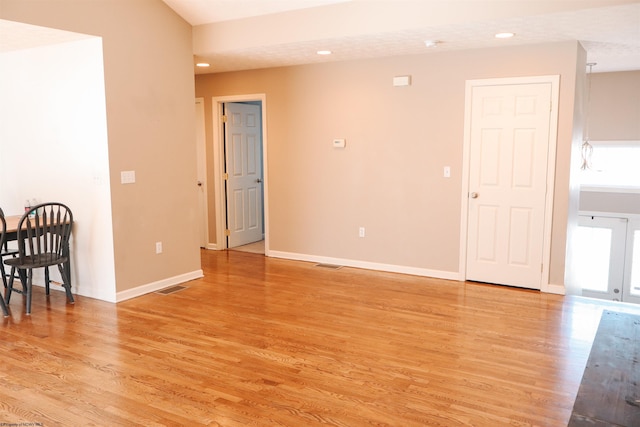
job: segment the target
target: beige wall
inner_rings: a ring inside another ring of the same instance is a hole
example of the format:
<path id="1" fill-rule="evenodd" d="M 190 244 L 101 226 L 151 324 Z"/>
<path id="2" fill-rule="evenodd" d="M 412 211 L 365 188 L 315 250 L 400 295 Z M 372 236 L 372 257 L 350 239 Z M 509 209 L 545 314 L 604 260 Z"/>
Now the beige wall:
<path id="1" fill-rule="evenodd" d="M 626 72 L 604 73 L 594 73 L 590 75 L 591 81 L 591 103 L 589 116 L 591 140 L 633 140 L 640 141 L 640 71 L 628 71 Z"/>
<path id="2" fill-rule="evenodd" d="M 577 42 L 444 53 L 205 75 L 196 76 L 196 96 L 205 98 L 206 117 L 212 117 L 211 97 L 246 94 L 265 93 L 267 106 L 269 227 L 271 251 L 416 268 L 445 273 L 458 271 L 460 246 L 461 176 L 463 142 L 465 81 L 470 79 L 546 75 L 561 75 L 558 141 L 550 284 L 563 284 L 570 158 L 573 134 L 574 96 L 576 85 L 576 69 L 584 68 L 582 49 Z M 392 78 L 399 75 L 412 75 L 412 86 L 392 87 Z M 332 149 L 331 140 L 345 137 L 348 145 L 344 150 Z M 212 124 L 206 124 L 207 146 L 212 147 Z M 443 166 L 451 166 L 452 178 L 443 178 Z M 366 238 L 358 238 L 359 226 L 366 226 Z M 209 151 L 207 161 L 212 164 L 213 154 Z M 213 183 L 211 169 L 208 178 Z"/>
<path id="3" fill-rule="evenodd" d="M 124 1 L 102 0 L 83 1 L 65 0 L 0 0 L 0 18 L 99 36 L 103 38 L 105 84 L 111 182 L 116 284 L 116 292 L 126 296 L 132 289 L 199 274 L 200 266 L 196 221 L 197 214 L 196 159 L 194 120 L 194 84 L 190 26 L 159 0 L 128 0 Z M 137 183 L 120 185 L 120 171 L 135 170 Z M 164 254 L 155 255 L 155 241 L 163 241 Z"/>

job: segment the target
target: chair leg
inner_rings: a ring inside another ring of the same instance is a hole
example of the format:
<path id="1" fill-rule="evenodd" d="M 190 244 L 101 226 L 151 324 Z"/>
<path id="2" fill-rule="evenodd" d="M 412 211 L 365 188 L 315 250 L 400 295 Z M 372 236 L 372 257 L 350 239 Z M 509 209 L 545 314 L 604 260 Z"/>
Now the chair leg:
<path id="1" fill-rule="evenodd" d="M 2 258 L 0 258 L 0 272 L 2 275 L 2 281 L 5 289 L 6 289 L 8 285 L 6 272 L 5 269 L 3 261 L 2 263 Z"/>
<path id="2" fill-rule="evenodd" d="M 4 296 L 0 296 L 0 307 L 2 310 L 4 318 L 5 317 L 9 317 L 8 307 L 7 306 L 4 299 Z M 7 292 L 7 290 L 5 287 L 5 292 Z M 6 282 L 6 277 L 5 280 Z"/>
<path id="3" fill-rule="evenodd" d="M 23 269 L 24 270 L 19 269 L 18 272 L 19 277 L 23 288 L 23 292 L 27 292 L 27 271 Z"/>
<path id="4" fill-rule="evenodd" d="M 2 310 L 4 318 L 5 317 L 9 317 L 8 307 L 7 306 L 3 298 L 0 298 L 0 306 Z"/>
<path id="5" fill-rule="evenodd" d="M 12 267 L 10 276 L 10 280 L 6 292 L 5 302 L 8 304 L 10 303 L 10 299 L 15 286 L 14 283 L 16 276 L 16 267 Z M 21 269 L 17 269 L 18 277 L 22 285 L 22 293 L 26 295 L 27 291 L 27 274 L 26 270 Z"/>
<path id="6" fill-rule="evenodd" d="M 30 315 L 31 313 L 32 290 L 32 277 L 33 271 L 32 269 L 28 269 L 26 285 L 26 290 L 25 288 L 26 296 L 26 315 Z"/>
<path id="7" fill-rule="evenodd" d="M 49 271 L 49 267 L 45 267 L 45 287 L 46 295 L 49 296 L 50 294 L 50 284 Z"/>
<path id="8" fill-rule="evenodd" d="M 74 304 L 74 299 L 71 290 L 70 272 L 68 268 L 62 264 L 57 265 L 63 280 L 63 286 L 65 290 L 67 298 L 69 303 Z"/>
<path id="9" fill-rule="evenodd" d="M 5 298 L 6 304 L 9 304 L 11 295 L 12 294 L 15 277 L 15 271 L 16 267 L 12 267 L 11 270 L 11 274 L 7 289 L 5 291 Z"/>

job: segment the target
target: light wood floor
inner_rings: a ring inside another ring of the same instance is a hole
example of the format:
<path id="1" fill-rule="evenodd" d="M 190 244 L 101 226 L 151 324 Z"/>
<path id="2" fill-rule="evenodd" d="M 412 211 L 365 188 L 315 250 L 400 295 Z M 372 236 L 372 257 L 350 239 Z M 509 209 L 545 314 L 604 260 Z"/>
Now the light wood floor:
<path id="1" fill-rule="evenodd" d="M 40 288 L 34 294 L 32 316 L 23 316 L 22 295 L 14 295 L 10 306 L 14 316 L 0 323 L 0 423 L 40 423 L 45 426 L 194 426 L 198 425 L 249 426 L 375 425 L 380 426 L 565 426 L 570 414 L 603 307 L 611 305 L 517 289 L 344 268 L 336 270 L 235 251 L 203 251 L 205 278 L 187 283 L 188 288 L 169 295 L 150 294 L 115 305 L 78 296 L 76 304 L 67 306 L 63 292 L 53 292 L 48 302 Z M 622 310 L 640 313 L 635 306 L 618 306 Z"/>

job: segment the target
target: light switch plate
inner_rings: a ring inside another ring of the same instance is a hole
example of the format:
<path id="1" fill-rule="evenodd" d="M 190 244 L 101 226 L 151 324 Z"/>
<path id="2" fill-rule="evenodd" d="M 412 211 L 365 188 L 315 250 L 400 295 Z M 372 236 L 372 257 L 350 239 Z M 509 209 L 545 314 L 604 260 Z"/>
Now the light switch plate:
<path id="1" fill-rule="evenodd" d="M 334 139 L 333 142 L 333 147 L 336 148 L 345 148 L 346 144 L 346 140 L 342 138 L 343 139 Z"/>
<path id="2" fill-rule="evenodd" d="M 136 182 L 135 171 L 121 171 L 121 184 L 129 184 L 134 183 Z"/>
<path id="3" fill-rule="evenodd" d="M 411 84 L 411 76 L 407 75 L 405 76 L 397 76 L 393 78 L 393 86 L 397 87 L 402 86 L 410 86 Z"/>

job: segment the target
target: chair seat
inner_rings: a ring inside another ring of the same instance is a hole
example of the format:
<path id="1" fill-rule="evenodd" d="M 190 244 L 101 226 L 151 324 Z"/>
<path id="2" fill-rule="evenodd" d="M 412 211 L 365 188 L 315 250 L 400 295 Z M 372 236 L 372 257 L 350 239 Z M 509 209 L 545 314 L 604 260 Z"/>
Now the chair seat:
<path id="1" fill-rule="evenodd" d="M 61 256 L 55 253 L 42 253 L 44 254 L 31 255 L 20 258 L 20 257 L 8 259 L 4 261 L 5 264 L 20 269 L 25 269 L 38 268 L 56 265 L 65 263 L 69 260 L 67 256 Z"/>

